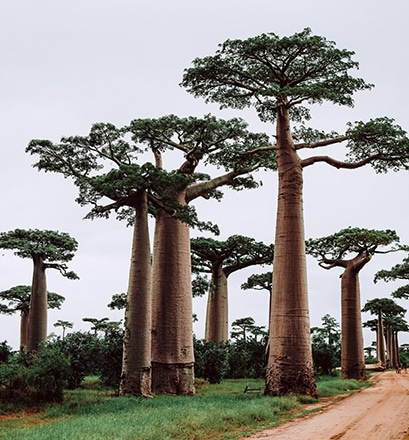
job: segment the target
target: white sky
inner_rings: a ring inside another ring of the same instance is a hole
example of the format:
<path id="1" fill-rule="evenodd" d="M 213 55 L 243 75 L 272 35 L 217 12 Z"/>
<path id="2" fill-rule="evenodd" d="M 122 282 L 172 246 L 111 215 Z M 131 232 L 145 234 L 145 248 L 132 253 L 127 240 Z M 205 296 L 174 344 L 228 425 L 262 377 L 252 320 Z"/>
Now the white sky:
<path id="1" fill-rule="evenodd" d="M 49 312 L 49 332 L 61 332 L 52 326 L 58 319 L 74 321 L 74 330 L 88 330 L 90 325 L 81 321 L 83 317 L 121 319 L 123 313 L 106 308 L 113 294 L 127 291 L 131 230 L 115 220 L 81 220 L 88 210 L 75 204 L 76 189 L 71 181 L 54 174 L 39 173 L 30 166 L 36 159 L 23 151 L 32 138 L 47 138 L 56 142 L 64 135 L 85 135 L 94 122 L 111 122 L 121 127 L 136 118 L 157 117 L 172 113 L 182 117 L 212 113 L 224 118 L 240 116 L 247 120 L 251 130 L 273 133 L 273 127 L 261 125 L 253 111 L 219 111 L 217 107 L 194 98 L 179 86 L 184 69 L 190 66 L 193 58 L 214 54 L 218 44 L 228 39 L 242 39 L 271 31 L 281 36 L 294 34 L 309 26 L 314 33 L 337 42 L 338 47 L 355 51 L 361 68 L 357 74 L 376 86 L 373 90 L 359 93 L 353 110 L 325 105 L 314 110 L 314 128 L 343 131 L 346 122 L 385 116 L 394 118 L 405 130 L 409 130 L 407 118 L 408 89 L 405 85 L 409 61 L 407 46 L 409 39 L 409 3 L 405 0 L 290 0 L 283 2 L 268 0 L 210 0 L 206 2 L 151 0 L 147 2 L 131 0 L 21 0 L 0 3 L 0 53 L 2 63 L 0 73 L 0 143 L 1 231 L 23 228 L 53 229 L 70 233 L 81 245 L 70 267 L 80 275 L 80 281 L 70 281 L 48 270 L 48 289 L 67 298 L 61 310 Z M 348 226 L 396 230 L 404 243 L 409 244 L 407 173 L 376 175 L 370 168 L 353 171 L 337 171 L 321 164 L 305 169 L 305 225 L 307 238 L 328 235 Z M 246 193 L 228 193 L 222 203 L 200 201 L 196 204 L 202 219 L 218 222 L 224 239 L 233 234 L 242 234 L 270 244 L 274 239 L 276 196 L 276 174 L 263 175 L 263 188 Z M 325 271 L 308 258 L 311 325 L 320 325 L 322 316 L 328 312 L 340 322 L 340 270 Z M 258 325 L 267 325 L 268 292 L 243 292 L 239 287 L 254 270 L 250 269 L 230 276 L 230 321 L 251 315 Z M 361 272 L 362 304 L 373 297 L 387 297 L 400 283 L 372 283 L 374 272 L 400 262 L 403 255 L 376 256 Z M 7 251 L 0 253 L 0 290 L 31 282 L 31 264 Z M 14 348 L 18 347 L 19 317 L 0 316 L 0 341 L 7 340 Z M 194 300 L 194 311 L 200 318 L 194 329 L 197 337 L 203 337 L 205 299 Z M 375 336 L 365 332 L 365 344 L 370 345 Z M 342 156 L 342 150 L 332 147 L 327 153 Z M 409 340 L 407 334 L 401 336 L 401 343 Z"/>

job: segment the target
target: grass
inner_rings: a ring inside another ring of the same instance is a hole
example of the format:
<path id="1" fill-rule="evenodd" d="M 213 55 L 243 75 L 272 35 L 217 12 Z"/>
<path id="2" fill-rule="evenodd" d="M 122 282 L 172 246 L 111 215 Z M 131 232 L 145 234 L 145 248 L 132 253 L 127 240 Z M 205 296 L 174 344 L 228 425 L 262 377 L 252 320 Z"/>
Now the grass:
<path id="1" fill-rule="evenodd" d="M 284 419 L 293 416 L 296 409 L 302 409 L 302 405 L 313 400 L 295 396 L 275 397 L 265 397 L 262 392 L 243 394 L 246 385 L 252 388 L 264 388 L 264 380 L 225 380 L 221 384 L 211 385 L 199 379 L 197 383 L 197 394 L 193 396 L 158 396 L 153 399 L 115 397 L 113 391 L 102 388 L 96 378 L 89 378 L 80 389 L 66 392 L 64 403 L 59 405 L 51 405 L 38 412 L 22 412 L 14 415 L 0 416 L 0 440 L 53 440 L 57 439 L 72 440 L 158 440 L 209 440 L 222 439 L 233 440 L 278 424 Z M 316 382 L 321 396 L 325 396 L 345 393 L 367 385 L 357 381 L 343 381 L 337 378 L 327 378 Z"/>

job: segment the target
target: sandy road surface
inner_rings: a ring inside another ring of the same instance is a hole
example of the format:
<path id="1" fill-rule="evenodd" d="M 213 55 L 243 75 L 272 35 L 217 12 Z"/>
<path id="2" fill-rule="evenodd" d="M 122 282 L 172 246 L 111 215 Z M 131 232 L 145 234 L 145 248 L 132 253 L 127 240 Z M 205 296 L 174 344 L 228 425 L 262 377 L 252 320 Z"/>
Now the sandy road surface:
<path id="1" fill-rule="evenodd" d="M 408 372 L 399 374 L 393 371 L 378 373 L 372 377 L 374 384 L 371 388 L 362 390 L 342 400 L 323 407 L 319 412 L 286 423 L 275 428 L 264 431 L 245 439 L 276 440 L 399 440 L 409 439 L 409 369 Z"/>

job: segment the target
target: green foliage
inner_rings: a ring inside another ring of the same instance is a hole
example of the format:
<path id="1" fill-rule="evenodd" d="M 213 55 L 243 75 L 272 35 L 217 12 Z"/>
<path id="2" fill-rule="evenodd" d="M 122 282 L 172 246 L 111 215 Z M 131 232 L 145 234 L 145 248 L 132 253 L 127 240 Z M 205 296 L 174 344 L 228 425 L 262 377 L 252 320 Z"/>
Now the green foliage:
<path id="1" fill-rule="evenodd" d="M 67 379 L 67 385 L 69 389 L 75 389 L 80 385 L 85 376 L 93 374 L 98 374 L 100 366 L 101 350 L 99 339 L 95 334 L 88 332 L 74 332 L 72 333 L 68 333 L 63 340 L 57 337 L 53 340 L 49 341 L 49 346 L 55 347 L 57 349 L 63 354 L 64 358 L 68 359 L 70 363 L 69 373 Z"/>
<path id="2" fill-rule="evenodd" d="M 0 292 L 0 300 L 8 303 L 6 304 L 2 304 L 3 308 L 0 313 L 11 314 L 15 312 L 20 311 L 28 312 L 30 307 L 31 290 L 31 286 L 25 285 L 19 285 L 11 288 L 7 290 Z M 48 308 L 53 309 L 60 309 L 62 304 L 66 299 L 62 296 L 52 292 L 47 292 L 48 300 L 47 299 Z"/>
<path id="3" fill-rule="evenodd" d="M 211 341 L 195 340 L 194 342 L 195 358 L 195 376 L 203 378 L 213 384 L 216 383 L 220 383 L 224 377 L 228 367 L 227 363 L 228 361 L 228 351 L 227 344 L 217 344 Z"/>
<path id="4" fill-rule="evenodd" d="M 115 310 L 113 309 L 123 310 L 126 308 L 127 302 L 127 294 L 125 293 L 122 293 L 118 294 L 113 294 L 111 302 L 107 305 L 110 309 Z"/>
<path id="5" fill-rule="evenodd" d="M 333 235 L 316 239 L 310 239 L 306 241 L 307 253 L 322 260 L 329 260 L 342 259 L 352 253 L 365 253 L 369 255 L 377 253 L 381 253 L 389 252 L 400 249 L 398 242 L 399 238 L 394 230 L 371 230 L 360 228 L 354 228 L 350 227 L 341 230 Z M 388 250 L 384 249 L 378 252 L 378 247 L 385 247 L 389 245 L 393 246 Z"/>
<path id="6" fill-rule="evenodd" d="M 0 233 L 0 248 L 14 250 L 16 255 L 22 258 L 31 258 L 35 255 L 41 256 L 45 260 L 68 262 L 73 258 L 78 246 L 78 242 L 66 233 L 49 230 L 29 230 L 17 229 L 13 231 Z"/>
<path id="7" fill-rule="evenodd" d="M 347 147 L 349 150 L 347 154 L 347 158 L 348 162 L 355 163 L 362 161 L 367 161 L 368 156 L 373 159 L 369 162 L 377 173 L 384 173 L 389 170 L 396 171 L 400 170 L 406 164 L 406 170 L 409 156 L 409 142 L 406 131 L 399 126 L 395 124 L 393 119 L 384 117 L 373 119 L 367 122 L 362 122 L 348 123 L 349 127 L 346 134 L 349 139 Z"/>
<path id="8" fill-rule="evenodd" d="M 228 378 L 260 378 L 264 377 L 266 368 L 266 351 L 267 337 L 264 335 L 259 341 L 257 337 L 260 333 L 256 332 L 256 336 L 253 335 L 247 339 L 241 338 L 235 341 L 231 341 L 218 344 L 210 341 L 198 340 L 194 339 L 195 359 L 195 376 L 208 380 L 211 383 L 218 383 L 222 380 Z"/>
<path id="9" fill-rule="evenodd" d="M 25 151 L 40 156 L 34 166 L 47 172 L 56 172 L 72 178 L 79 190 L 77 202 L 83 205 L 92 205 L 87 218 L 106 217 L 112 212 L 116 213 L 118 219 L 126 219 L 129 224 L 133 223 L 136 194 L 142 191 L 147 194 L 150 205 L 150 213 L 154 215 L 158 208 L 165 209 L 181 220 L 201 229 L 208 229 L 217 233 L 217 228 L 210 224 L 199 221 L 193 208 L 179 204 L 177 194 L 187 187 L 197 184 L 201 189 L 194 197 L 202 196 L 220 198 L 221 194 L 217 189 L 218 184 L 207 185 L 210 179 L 203 174 L 195 174 L 195 169 L 199 160 L 234 171 L 229 180 L 223 183 L 231 186 L 236 189 L 258 186 L 249 173 L 261 166 L 267 166 L 267 160 L 261 163 L 259 159 L 241 157 L 242 151 L 264 145 L 268 138 L 262 134 L 249 133 L 245 121 L 238 119 L 224 121 L 208 115 L 201 119 L 193 117 L 179 118 L 173 114 L 156 119 L 135 119 L 126 127 L 118 128 L 111 124 L 94 124 L 87 136 L 63 137 L 60 142 L 55 144 L 47 140 L 32 140 Z M 162 152 L 176 149 L 185 154 L 186 160 L 177 170 L 167 171 L 160 166 Z M 140 154 L 147 151 L 153 152 L 156 163 L 138 163 Z M 104 206 L 105 198 L 110 198 L 114 202 Z M 273 156 L 270 151 L 263 156 Z"/>
<path id="10" fill-rule="evenodd" d="M 239 235 L 233 235 L 224 241 L 220 241 L 205 237 L 191 239 L 192 263 L 193 272 L 204 272 L 211 273 L 215 267 L 223 267 L 223 270 L 227 276 L 236 271 L 254 265 L 259 265 L 272 264 L 274 253 L 274 246 L 258 242 L 252 238 Z"/>
<path id="11" fill-rule="evenodd" d="M 67 381 L 69 372 L 69 361 L 57 347 L 45 347 L 41 352 L 29 355 L 29 358 L 21 354 L 15 355 L 6 363 L 0 364 L 0 396 L 3 403 L 8 402 L 18 406 L 23 405 L 35 405 L 46 402 L 61 402 L 63 399 L 63 391 Z"/>
<path id="12" fill-rule="evenodd" d="M 353 52 L 336 48 L 335 43 L 319 36 L 314 36 L 308 27 L 301 32 L 282 39 L 273 33 L 264 34 L 244 40 L 228 40 L 221 44 L 215 55 L 193 60 L 193 67 L 185 70 L 182 85 L 196 97 L 204 97 L 206 101 L 219 103 L 222 108 L 229 107 L 242 109 L 254 105 L 262 121 L 275 119 L 277 108 L 284 103 L 290 109 L 292 118 L 298 121 L 310 119 L 308 107 L 295 107 L 304 102 L 311 104 L 327 101 L 341 105 L 353 106 L 352 96 L 355 91 L 369 89 L 373 86 L 349 75 L 349 70 L 358 68 L 358 63 L 352 60 Z"/>
<path id="13" fill-rule="evenodd" d="M 107 329 L 102 339 L 100 339 L 100 363 L 98 372 L 102 383 L 115 389 L 119 389 L 122 370 L 123 340 L 123 329 L 112 327 Z"/>
<path id="14" fill-rule="evenodd" d="M 229 344 L 229 368 L 226 374 L 226 377 L 233 378 L 261 378 L 265 376 L 267 361 L 266 355 L 267 337 L 264 337 L 259 341 L 253 338 L 247 340 L 241 339 L 234 341 Z"/>
<path id="15" fill-rule="evenodd" d="M 7 362 L 12 353 L 12 349 L 7 343 L 7 341 L 4 341 L 0 343 L 0 364 L 4 363 L 8 363 Z"/>
<path id="16" fill-rule="evenodd" d="M 341 360 L 341 335 L 339 323 L 334 318 L 327 314 L 321 318 L 322 322 L 322 327 L 315 327 L 311 328 L 311 337 L 314 368 L 317 374 L 324 375 L 330 375 L 334 373 L 336 367 L 340 366 Z"/>
<path id="17" fill-rule="evenodd" d="M 394 266 L 389 270 L 382 270 L 376 273 L 374 280 L 376 284 L 379 280 L 383 280 L 387 282 L 391 281 L 400 280 L 409 280 L 409 257 L 405 257 L 401 263 Z M 409 299 L 409 284 L 397 288 L 398 289 L 391 294 L 394 298 Z"/>

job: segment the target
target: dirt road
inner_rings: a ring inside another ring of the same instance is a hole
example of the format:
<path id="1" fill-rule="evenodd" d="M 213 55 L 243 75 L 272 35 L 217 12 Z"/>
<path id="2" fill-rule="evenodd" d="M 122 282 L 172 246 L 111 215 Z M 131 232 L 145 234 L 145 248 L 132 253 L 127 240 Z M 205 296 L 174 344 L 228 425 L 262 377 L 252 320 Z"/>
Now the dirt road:
<path id="1" fill-rule="evenodd" d="M 302 418 L 291 421 L 277 427 L 246 438 L 248 440 L 339 440 L 409 440 L 409 369 L 408 372 L 399 374 L 393 371 L 383 372 L 372 376 L 374 385 L 368 389 L 364 389 L 339 401 L 324 405 L 318 413 L 310 414 Z"/>

